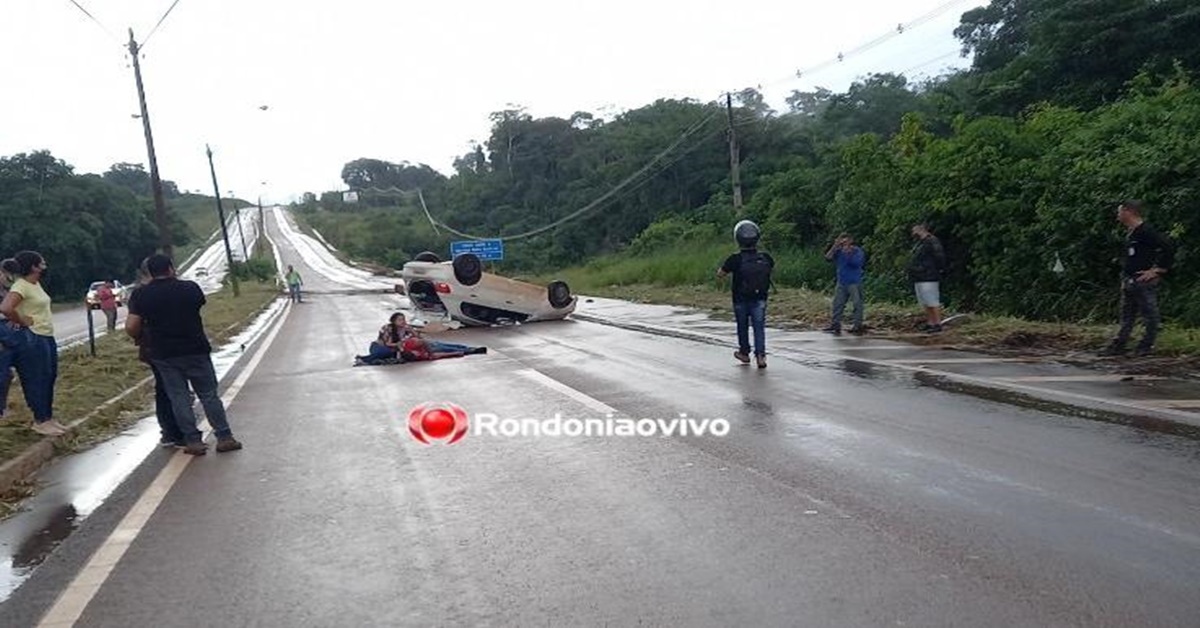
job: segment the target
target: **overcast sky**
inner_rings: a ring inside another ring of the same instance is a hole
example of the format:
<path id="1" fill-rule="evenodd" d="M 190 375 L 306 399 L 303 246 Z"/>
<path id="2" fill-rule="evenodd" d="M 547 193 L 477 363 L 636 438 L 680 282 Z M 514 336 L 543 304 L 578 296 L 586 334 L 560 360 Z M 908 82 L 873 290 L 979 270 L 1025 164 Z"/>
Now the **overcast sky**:
<path id="1" fill-rule="evenodd" d="M 962 13 L 984 1 L 959 0 L 942 16 L 822 71 L 796 79 L 794 73 L 852 49 L 948 3 L 944 0 L 839 0 L 834 2 L 761 0 L 611 0 L 601 3 L 506 0 L 409 3 L 395 0 L 182 0 L 145 47 L 142 64 L 161 175 L 185 189 L 212 192 L 203 145 L 212 144 L 223 191 L 282 202 L 302 192 L 341 189 L 340 170 L 344 162 L 360 157 L 423 162 L 449 174 L 454 158 L 488 136 L 488 113 L 518 103 L 536 117 L 590 111 L 604 117 L 666 97 L 716 98 L 722 91 L 760 85 L 777 110 L 791 91 L 819 85 L 842 91 L 855 77 L 880 70 L 932 74 L 963 63 L 952 31 Z M 131 26 L 141 42 L 173 0 L 78 0 L 105 28 L 91 21 L 68 0 L 0 0 L 0 156 L 46 148 L 81 172 L 102 172 L 115 162 L 147 162 L 132 71 L 124 44 Z"/>

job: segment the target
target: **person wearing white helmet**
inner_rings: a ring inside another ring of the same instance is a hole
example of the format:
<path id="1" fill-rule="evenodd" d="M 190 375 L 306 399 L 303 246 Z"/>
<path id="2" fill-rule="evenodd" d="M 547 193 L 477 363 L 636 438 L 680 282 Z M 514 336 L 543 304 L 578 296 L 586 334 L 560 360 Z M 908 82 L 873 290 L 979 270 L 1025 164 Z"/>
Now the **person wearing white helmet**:
<path id="1" fill-rule="evenodd" d="M 743 364 L 750 364 L 750 329 L 753 328 L 754 354 L 758 368 L 766 368 L 765 317 L 774 261 L 769 254 L 758 251 L 757 247 L 761 234 L 759 227 L 752 221 L 742 219 L 734 228 L 734 235 L 739 247 L 739 252 L 729 256 L 717 271 L 718 279 L 732 275 L 731 287 L 739 347 L 734 353 L 735 358 Z"/>

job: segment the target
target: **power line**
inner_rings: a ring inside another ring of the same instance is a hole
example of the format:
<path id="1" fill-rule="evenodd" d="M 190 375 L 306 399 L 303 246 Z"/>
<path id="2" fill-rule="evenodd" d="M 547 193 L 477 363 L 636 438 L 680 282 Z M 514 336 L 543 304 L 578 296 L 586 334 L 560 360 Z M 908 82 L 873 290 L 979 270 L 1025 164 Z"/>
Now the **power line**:
<path id="1" fill-rule="evenodd" d="M 946 13 L 956 6 L 964 3 L 968 0 L 948 0 L 948 1 L 907 22 L 899 24 L 892 30 L 845 52 L 840 52 L 835 56 L 808 67 L 797 70 L 794 75 L 771 82 L 766 85 L 771 86 L 797 79 L 806 78 L 810 75 L 817 73 L 842 63 L 847 59 L 859 55 L 879 46 L 894 38 L 914 30 L 930 22 Z"/>
<path id="2" fill-rule="evenodd" d="M 114 33 L 110 30 L 85 8 L 75 0 L 67 0 L 73 5 L 108 35 L 113 41 L 122 46 L 125 45 L 116 37 Z"/>
<path id="3" fill-rule="evenodd" d="M 638 170 L 594 200 L 583 207 L 542 227 L 515 234 L 497 237 L 508 241 L 531 237 L 544 233 L 593 211 L 628 188 L 635 181 L 651 170 L 672 152 L 722 111 L 716 109 L 689 127 L 674 141 Z M 475 240 L 481 240 L 489 238 L 460 231 L 434 218 L 426 208 L 426 215 L 435 229 L 439 226 L 449 232 L 460 237 Z M 653 177 L 647 179 L 630 190 L 635 189 Z"/>
<path id="4" fill-rule="evenodd" d="M 180 0 L 174 0 L 174 1 L 147 35 L 141 45 L 143 48 L 157 30 L 178 4 L 179 4 Z"/>

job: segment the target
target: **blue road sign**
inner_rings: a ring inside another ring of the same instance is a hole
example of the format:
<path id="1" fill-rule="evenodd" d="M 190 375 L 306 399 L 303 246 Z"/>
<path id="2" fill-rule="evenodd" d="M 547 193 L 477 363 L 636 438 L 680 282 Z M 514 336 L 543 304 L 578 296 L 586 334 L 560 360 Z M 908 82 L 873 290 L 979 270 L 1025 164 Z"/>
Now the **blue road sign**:
<path id="1" fill-rule="evenodd" d="M 504 254 L 503 243 L 501 239 L 488 239 L 486 240 L 456 241 L 451 243 L 451 256 L 456 257 L 464 253 L 473 253 L 482 261 L 496 261 L 503 260 Z"/>

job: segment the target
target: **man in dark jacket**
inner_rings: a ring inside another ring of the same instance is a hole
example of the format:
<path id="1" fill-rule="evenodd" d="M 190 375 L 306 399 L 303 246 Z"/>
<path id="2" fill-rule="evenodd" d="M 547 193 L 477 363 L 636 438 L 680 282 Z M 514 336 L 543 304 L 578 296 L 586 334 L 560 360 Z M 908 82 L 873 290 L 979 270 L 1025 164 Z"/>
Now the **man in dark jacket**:
<path id="1" fill-rule="evenodd" d="M 942 331 L 941 321 L 940 280 L 946 266 L 946 257 L 940 241 L 931 233 L 924 223 L 913 225 L 911 233 L 917 240 L 908 270 L 910 280 L 913 284 L 918 301 L 925 309 L 927 319 L 920 330 L 930 333 L 937 333 Z"/>
<path id="2" fill-rule="evenodd" d="M 735 226 L 734 233 L 740 250 L 726 259 L 717 271 L 718 279 L 732 276 L 731 289 L 739 347 L 734 353 L 735 358 L 743 364 L 750 364 L 750 331 L 753 331 L 755 360 L 758 368 L 766 368 L 765 316 L 774 262 L 772 256 L 757 249 L 761 233 L 759 227 L 749 220 L 742 220 Z"/>
<path id="3" fill-rule="evenodd" d="M 1174 252 L 1170 241 L 1144 222 L 1142 217 L 1143 205 L 1140 201 L 1124 201 L 1118 206 L 1117 219 L 1127 230 L 1124 247 L 1121 280 L 1121 326 L 1117 336 L 1101 354 L 1112 356 L 1124 354 L 1139 312 L 1144 320 L 1145 334 L 1135 350 L 1136 356 L 1146 356 L 1152 352 L 1160 323 L 1160 317 L 1157 299 L 1158 284 L 1173 264 Z"/>

